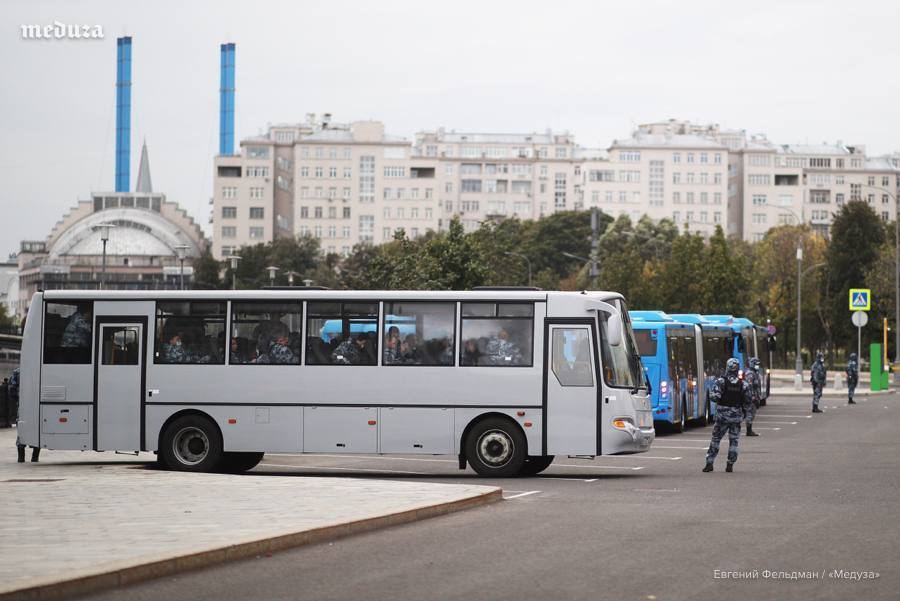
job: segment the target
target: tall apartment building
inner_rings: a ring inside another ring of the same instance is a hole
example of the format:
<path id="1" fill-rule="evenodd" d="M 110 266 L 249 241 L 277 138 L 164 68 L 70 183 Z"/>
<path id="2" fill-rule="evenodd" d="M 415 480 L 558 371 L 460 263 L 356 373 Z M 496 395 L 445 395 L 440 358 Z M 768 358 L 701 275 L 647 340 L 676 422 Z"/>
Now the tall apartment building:
<path id="1" fill-rule="evenodd" d="M 834 213 L 848 201 L 866 201 L 884 221 L 894 220 L 897 210 L 896 199 L 900 186 L 900 171 L 892 157 L 867 157 L 863 146 L 848 146 L 841 144 L 804 145 L 794 144 L 777 145 L 757 136 L 741 153 L 743 196 L 743 238 L 749 241 L 761 240 L 770 227 L 795 223 L 799 220 L 809 224 L 819 235 L 828 236 Z"/>
<path id="2" fill-rule="evenodd" d="M 473 231 L 485 220 L 507 217 L 534 219 L 559 211 L 597 207 L 608 214 L 673 219 L 678 225 L 708 235 L 720 224 L 728 235 L 760 240 L 771 227 L 800 219 L 827 236 L 834 211 L 850 200 L 866 200 L 886 221 L 895 217 L 897 206 L 892 199 L 900 190 L 900 153 L 882 157 L 867 157 L 863 146 L 774 144 L 764 136 L 702 124 L 672 120 L 641 124 L 629 138 L 616 140 L 604 151 L 578 147 L 572 134 L 551 132 L 523 134 L 460 133 L 441 129 L 417 133 L 414 144 L 404 138 L 387 135 L 381 122 L 332 123 L 328 114 L 319 119 L 309 114 L 305 123 L 270 126 L 265 134 L 241 140 L 239 155 L 216 156 L 212 217 L 214 257 L 223 258 L 243 245 L 268 242 L 278 237 L 309 233 L 320 239 L 323 251 L 346 254 L 359 242 L 384 243 L 402 227 L 411 238 L 446 228 L 452 218 L 459 217 L 467 231 Z"/>
<path id="3" fill-rule="evenodd" d="M 612 215 L 628 214 L 634 221 L 645 215 L 657 220 L 667 218 L 707 235 L 719 224 L 730 234 L 736 233 L 733 216 L 739 213 L 734 201 L 728 197 L 729 163 L 728 148 L 708 132 L 694 129 L 688 123 L 666 123 L 641 125 L 629 139 L 614 140 L 606 155 L 586 159 L 583 167 L 585 204 Z"/>
<path id="4" fill-rule="evenodd" d="M 296 143 L 295 198 L 294 225 L 297 234 L 310 233 L 321 240 L 323 251 L 347 254 L 357 242 L 382 243 L 391 240 L 396 230 L 403 228 L 410 237 L 417 237 L 436 226 L 438 204 L 436 192 L 436 159 L 412 156 L 412 144 L 404 138 L 386 135 L 382 123 L 374 121 L 356 122 L 345 128 L 327 128 L 303 138 Z"/>
<path id="5" fill-rule="evenodd" d="M 416 137 L 415 155 L 417 159 L 435 160 L 437 188 L 441 208 L 436 227 L 443 230 L 453 217 L 459 217 L 466 231 L 473 231 L 485 220 L 506 217 L 533 219 L 558 211 L 583 209 L 582 182 L 582 162 L 573 136 L 567 133 L 560 134 L 552 132 L 523 134 L 460 133 L 440 129 L 418 133 Z"/>

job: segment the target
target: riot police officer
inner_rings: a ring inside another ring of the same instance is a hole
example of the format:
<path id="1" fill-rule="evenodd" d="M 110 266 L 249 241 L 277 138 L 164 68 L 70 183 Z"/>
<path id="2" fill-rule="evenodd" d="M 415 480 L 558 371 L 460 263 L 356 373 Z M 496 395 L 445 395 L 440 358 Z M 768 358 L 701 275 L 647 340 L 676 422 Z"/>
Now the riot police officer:
<path id="1" fill-rule="evenodd" d="M 745 374 L 744 378 L 750 388 L 751 393 L 752 403 L 746 412 L 745 417 L 747 426 L 746 431 L 746 435 L 751 437 L 760 435 L 754 431 L 752 427 L 756 412 L 760 405 L 761 397 L 761 389 L 760 360 L 755 357 L 750 359 L 749 364 L 749 369 Z"/>
<path id="2" fill-rule="evenodd" d="M 846 371 L 848 387 L 848 404 L 856 404 L 854 397 L 855 389 L 858 383 L 858 379 L 859 373 L 857 357 L 856 353 L 851 353 L 847 366 Z"/>
<path id="3" fill-rule="evenodd" d="M 729 438 L 729 447 L 727 461 L 726 472 L 733 472 L 733 464 L 737 461 L 740 431 L 744 413 L 752 406 L 752 395 L 749 385 L 740 377 L 738 360 L 731 358 L 727 361 L 725 375 L 717 378 L 711 393 L 711 400 L 717 403 L 715 422 L 703 472 L 713 472 L 713 464 L 719 451 L 719 447 L 722 436 L 727 430 Z"/>
<path id="4" fill-rule="evenodd" d="M 813 389 L 812 413 L 822 413 L 818 406 L 827 377 L 823 354 L 820 350 L 816 355 L 816 359 L 812 366 L 810 379 Z"/>

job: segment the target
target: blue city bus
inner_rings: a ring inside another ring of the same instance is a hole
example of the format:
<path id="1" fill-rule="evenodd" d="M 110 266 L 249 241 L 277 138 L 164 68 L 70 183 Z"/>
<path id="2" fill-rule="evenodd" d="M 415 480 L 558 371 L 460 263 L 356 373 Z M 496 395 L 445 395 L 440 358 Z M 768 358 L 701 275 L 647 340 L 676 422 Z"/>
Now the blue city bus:
<path id="1" fill-rule="evenodd" d="M 641 359 L 651 385 L 651 399 L 654 421 L 672 425 L 679 432 L 683 431 L 689 421 L 696 421 L 704 425 L 710 421 L 710 407 L 705 394 L 700 394 L 704 387 L 697 382 L 703 361 L 700 328 L 695 324 L 680 322 L 660 311 L 631 311 L 632 326 Z"/>
<path id="2" fill-rule="evenodd" d="M 749 366 L 749 358 L 758 356 L 756 350 L 756 335 L 755 324 L 747 318 L 739 317 L 735 317 L 731 315 L 704 315 L 703 317 L 709 322 L 722 324 L 730 328 L 733 333 L 733 345 L 732 356 L 738 360 L 741 370 L 746 370 Z"/>
<path id="3" fill-rule="evenodd" d="M 728 359 L 733 357 L 733 332 L 731 328 L 725 325 L 710 321 L 704 315 L 694 314 L 672 314 L 672 318 L 682 322 L 696 324 L 701 328 L 704 390 L 710 415 L 714 417 L 716 410 L 716 404 L 711 400 L 710 395 L 716 378 L 724 374 L 726 363 Z"/>

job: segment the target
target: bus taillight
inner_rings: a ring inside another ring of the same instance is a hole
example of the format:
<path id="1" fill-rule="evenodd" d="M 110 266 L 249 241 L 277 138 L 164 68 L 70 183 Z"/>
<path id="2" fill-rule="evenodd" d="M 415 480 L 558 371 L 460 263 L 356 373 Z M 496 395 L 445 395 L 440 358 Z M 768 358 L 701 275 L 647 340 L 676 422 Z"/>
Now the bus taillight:
<path id="1" fill-rule="evenodd" d="M 660 382 L 660 395 L 663 399 L 667 398 L 668 394 L 668 382 L 664 380 Z"/>

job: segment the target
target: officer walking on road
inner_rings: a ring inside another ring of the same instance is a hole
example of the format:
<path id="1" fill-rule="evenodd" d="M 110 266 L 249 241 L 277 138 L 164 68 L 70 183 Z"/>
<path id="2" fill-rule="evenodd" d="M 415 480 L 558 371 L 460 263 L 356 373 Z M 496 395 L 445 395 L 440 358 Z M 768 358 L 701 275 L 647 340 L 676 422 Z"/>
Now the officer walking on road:
<path id="1" fill-rule="evenodd" d="M 715 422 L 703 472 L 713 472 L 713 465 L 719 450 L 720 442 L 725 431 L 728 431 L 729 443 L 726 472 L 733 472 L 733 464 L 737 461 L 740 432 L 744 414 L 752 405 L 752 395 L 749 385 L 740 377 L 738 360 L 731 358 L 727 361 L 724 377 L 717 378 L 711 393 L 711 400 L 717 403 Z"/>
<path id="2" fill-rule="evenodd" d="M 847 366 L 846 371 L 848 386 L 848 404 L 856 404 L 854 397 L 855 389 L 858 383 L 858 378 L 859 374 L 857 357 L 856 353 L 851 353 Z"/>
<path id="3" fill-rule="evenodd" d="M 820 351 L 816 355 L 816 359 L 811 368 L 811 376 L 810 380 L 813 388 L 813 404 L 812 413 L 820 413 L 823 411 L 817 408 L 822 395 L 823 388 L 826 382 L 827 375 L 824 363 L 824 354 Z"/>
<path id="4" fill-rule="evenodd" d="M 749 364 L 750 369 L 745 374 L 745 382 L 749 385 L 751 394 L 752 402 L 745 415 L 747 427 L 746 434 L 749 437 L 759 436 L 759 434 L 753 431 L 752 427 L 756 412 L 760 405 L 761 397 L 761 389 L 760 360 L 755 357 L 750 359 Z"/>

